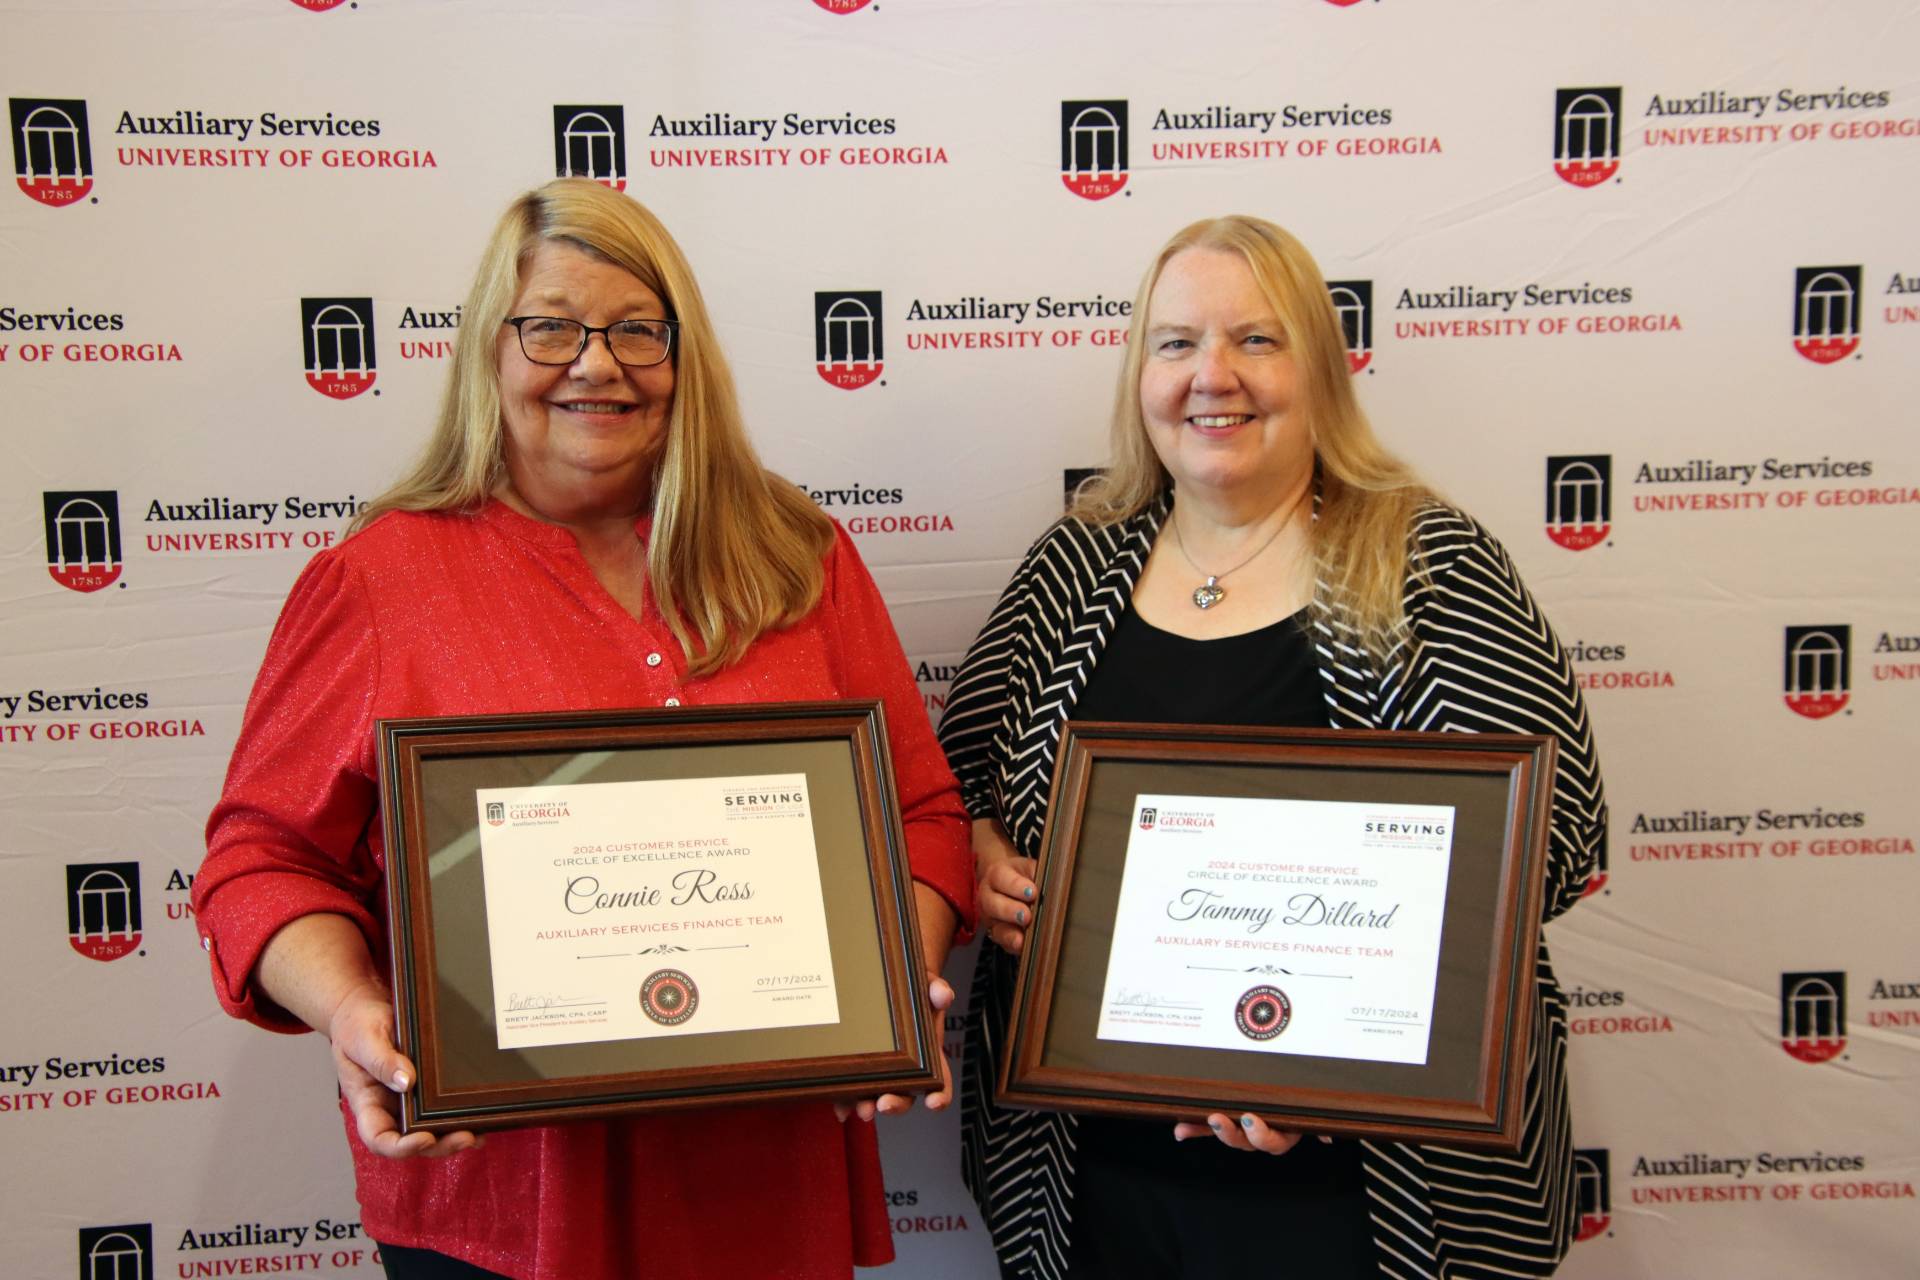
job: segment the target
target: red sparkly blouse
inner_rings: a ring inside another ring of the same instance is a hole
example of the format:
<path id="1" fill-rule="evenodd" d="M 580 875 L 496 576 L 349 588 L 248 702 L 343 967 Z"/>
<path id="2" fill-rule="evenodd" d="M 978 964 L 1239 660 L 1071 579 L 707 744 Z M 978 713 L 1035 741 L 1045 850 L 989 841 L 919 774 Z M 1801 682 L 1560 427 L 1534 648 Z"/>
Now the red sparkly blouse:
<path id="1" fill-rule="evenodd" d="M 222 796 L 209 821 L 207 858 L 194 882 L 193 903 L 219 998 L 229 1013 L 278 1031 L 305 1030 L 253 987 L 256 960 L 275 931 L 301 914 L 331 912 L 353 919 L 384 964 L 383 842 L 376 802 L 374 721 L 386 717 L 866 697 L 883 700 L 913 876 L 941 893 L 971 928 L 972 866 L 965 813 L 878 590 L 843 530 L 827 558 L 823 601 L 798 625 L 761 636 L 741 662 L 713 676 L 689 680 L 681 653 L 651 599 L 637 621 L 603 590 L 566 529 L 534 521 L 495 501 L 476 514 L 394 514 L 311 561 L 284 606 L 247 708 Z M 711 1110 L 492 1133 L 482 1149 L 439 1160 L 392 1161 L 370 1154 L 347 1121 L 364 1227 L 377 1241 L 433 1249 L 522 1280 L 626 1280 L 630 1277 L 841 1277 L 892 1258 L 873 1128 L 818 1103 Z"/>

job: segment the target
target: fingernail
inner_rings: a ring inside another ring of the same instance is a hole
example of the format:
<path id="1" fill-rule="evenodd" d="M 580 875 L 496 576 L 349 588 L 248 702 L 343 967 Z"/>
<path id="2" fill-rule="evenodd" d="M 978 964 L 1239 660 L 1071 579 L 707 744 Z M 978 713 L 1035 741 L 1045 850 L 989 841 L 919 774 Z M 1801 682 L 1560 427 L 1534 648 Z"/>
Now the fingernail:
<path id="1" fill-rule="evenodd" d="M 1028 914 L 1026 910 L 1023 908 L 1017 912 L 1017 922 L 1023 925 L 1027 924 Z"/>
<path id="2" fill-rule="evenodd" d="M 403 1071 L 397 1071 L 393 1078 L 393 1088 L 398 1091 L 403 1091 L 407 1089 L 409 1081 L 407 1074 Z"/>
<path id="3" fill-rule="evenodd" d="M 1024 891 L 1024 896 L 1027 900 L 1032 901 L 1034 894 L 1034 889 L 1029 885 Z"/>
<path id="4" fill-rule="evenodd" d="M 1251 1115 L 1243 1115 L 1240 1122 L 1243 1128 L 1249 1130 L 1253 1127 L 1254 1120 Z"/>
<path id="5" fill-rule="evenodd" d="M 1209 1121 L 1209 1125 L 1216 1133 L 1220 1131 L 1221 1125 L 1219 1121 Z"/>

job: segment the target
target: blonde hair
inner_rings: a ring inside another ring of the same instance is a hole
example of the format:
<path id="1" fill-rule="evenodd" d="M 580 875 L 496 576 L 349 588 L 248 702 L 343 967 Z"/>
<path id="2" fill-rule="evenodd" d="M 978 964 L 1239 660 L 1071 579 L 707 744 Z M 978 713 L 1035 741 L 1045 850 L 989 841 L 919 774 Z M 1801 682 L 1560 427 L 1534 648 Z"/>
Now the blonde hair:
<path id="1" fill-rule="evenodd" d="M 694 675 L 710 674 L 738 660 L 761 633 L 797 622 L 816 605 L 823 589 L 823 559 L 835 536 L 831 522 L 799 489 L 766 471 L 748 441 L 732 377 L 698 286 L 682 251 L 659 220 L 639 203 L 588 179 L 558 179 L 519 197 L 506 209 L 486 247 L 462 314 L 446 391 L 432 437 L 412 470 L 359 514 L 349 532 L 358 532 L 387 511 L 475 511 L 505 483 L 502 407 L 495 351 L 499 331 L 518 292 L 523 267 L 542 244 L 562 242 L 626 269 L 660 297 L 679 327 L 674 359 L 674 395 L 664 445 L 653 476 L 648 571 L 653 594 Z"/>
<path id="2" fill-rule="evenodd" d="M 1293 411 L 1303 415 L 1314 447 L 1319 481 L 1319 505 L 1308 539 L 1317 581 L 1316 610 L 1338 605 L 1373 656 L 1382 660 L 1405 637 L 1404 586 L 1408 572 L 1421 573 L 1409 536 L 1415 512 L 1436 498 L 1411 469 L 1381 444 L 1354 396 L 1340 323 L 1319 268 L 1303 245 L 1283 228 L 1262 219 L 1236 215 L 1195 222 L 1174 235 L 1157 254 L 1136 293 L 1127 347 L 1116 391 L 1111 427 L 1112 459 L 1103 473 L 1085 482 L 1076 493 L 1069 514 L 1091 524 L 1109 524 L 1143 512 L 1174 483 L 1148 439 L 1140 397 L 1149 302 L 1168 261 L 1188 248 L 1233 253 L 1245 261 L 1264 299 L 1274 308 L 1295 362 L 1298 385 Z"/>

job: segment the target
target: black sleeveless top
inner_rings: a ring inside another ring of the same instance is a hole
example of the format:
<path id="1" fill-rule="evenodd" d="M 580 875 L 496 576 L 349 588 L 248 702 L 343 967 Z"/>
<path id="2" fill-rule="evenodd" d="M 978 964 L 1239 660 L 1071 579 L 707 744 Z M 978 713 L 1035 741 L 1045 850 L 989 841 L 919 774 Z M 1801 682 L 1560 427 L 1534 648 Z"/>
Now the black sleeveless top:
<path id="1" fill-rule="evenodd" d="M 1338 1275 L 1371 1273 L 1371 1245 L 1358 1142 L 1323 1143 L 1311 1136 L 1280 1157 L 1236 1151 L 1209 1137 L 1174 1142 L 1168 1121 L 1082 1115 L 1079 1122 L 1080 1158 L 1076 1173 L 1084 1190 L 1125 1180 L 1153 1179 L 1175 1200 L 1171 1220 L 1185 1220 L 1177 1201 L 1188 1196 L 1193 1204 L 1245 1198 L 1249 1211 L 1257 1204 L 1260 1238 L 1288 1226 L 1287 1268 L 1275 1274 Z M 1260 630 L 1212 640 L 1190 640 L 1150 625 L 1130 608 L 1118 624 L 1072 714 L 1074 719 L 1286 727 L 1328 727 L 1329 716 L 1308 636 L 1306 610 Z M 1331 1256 L 1316 1257 L 1317 1245 L 1327 1247 Z"/>

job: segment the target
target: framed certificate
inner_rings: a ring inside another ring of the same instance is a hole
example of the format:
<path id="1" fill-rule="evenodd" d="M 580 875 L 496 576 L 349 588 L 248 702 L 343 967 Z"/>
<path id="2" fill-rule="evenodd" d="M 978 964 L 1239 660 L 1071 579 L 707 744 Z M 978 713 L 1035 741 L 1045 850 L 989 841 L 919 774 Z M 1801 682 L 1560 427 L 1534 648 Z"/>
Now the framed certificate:
<path id="1" fill-rule="evenodd" d="M 817 1097 L 848 1099 L 937 1088 L 940 1041 L 927 1022 L 924 967 L 880 703 L 865 701 L 381 721 L 378 729 L 398 1047 L 413 1059 L 420 1077 L 401 1099 L 402 1130 L 476 1130 L 670 1108 Z"/>
<path id="2" fill-rule="evenodd" d="M 1041 903 L 1020 960 L 1010 1035 L 996 1097 L 1006 1105 L 1202 1120 L 1208 1114 L 1254 1112 L 1285 1129 L 1517 1149 L 1557 741 L 1549 737 L 1068 722 L 1063 733 L 1040 866 Z"/>

